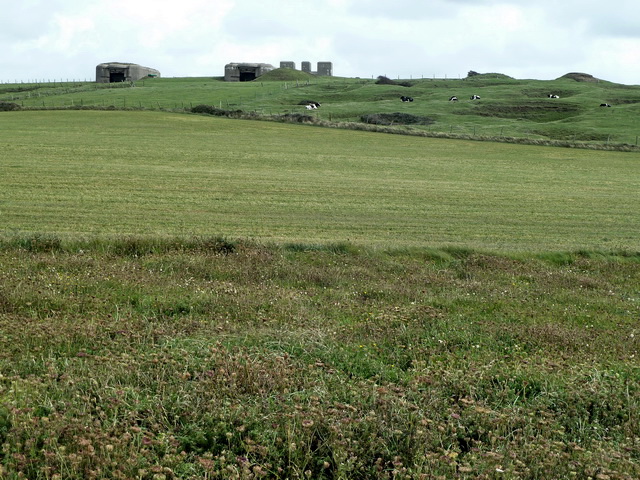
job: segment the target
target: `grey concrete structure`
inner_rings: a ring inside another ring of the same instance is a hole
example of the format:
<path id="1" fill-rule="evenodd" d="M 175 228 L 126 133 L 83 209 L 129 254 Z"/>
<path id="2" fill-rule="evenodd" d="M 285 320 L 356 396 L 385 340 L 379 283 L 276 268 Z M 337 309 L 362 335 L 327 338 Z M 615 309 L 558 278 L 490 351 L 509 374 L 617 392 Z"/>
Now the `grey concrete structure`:
<path id="1" fill-rule="evenodd" d="M 287 68 L 294 69 L 295 71 L 296 67 L 295 62 L 289 61 L 281 61 L 280 64 L 280 68 Z"/>
<path id="2" fill-rule="evenodd" d="M 318 62 L 317 65 L 317 75 L 320 76 L 333 76 L 332 66 L 332 62 Z"/>
<path id="3" fill-rule="evenodd" d="M 161 75 L 159 71 L 155 69 L 131 63 L 111 62 L 113 63 L 103 63 L 96 66 L 96 83 L 131 82 L 150 77 L 160 77 Z"/>
<path id="4" fill-rule="evenodd" d="M 230 63 L 225 66 L 225 72 L 224 81 L 251 81 L 270 71 L 275 69 L 272 65 L 263 63 Z"/>
<path id="5" fill-rule="evenodd" d="M 305 61 L 301 62 L 301 71 L 308 73 L 312 73 L 311 70 L 311 63 L 308 61 Z"/>

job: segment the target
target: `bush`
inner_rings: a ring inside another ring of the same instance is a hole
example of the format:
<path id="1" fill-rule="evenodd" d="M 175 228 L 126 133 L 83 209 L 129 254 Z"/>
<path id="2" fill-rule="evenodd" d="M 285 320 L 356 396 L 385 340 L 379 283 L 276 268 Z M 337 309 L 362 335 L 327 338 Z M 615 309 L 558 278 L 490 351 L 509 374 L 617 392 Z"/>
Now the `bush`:
<path id="1" fill-rule="evenodd" d="M 377 79 L 376 84 L 389 85 L 402 86 L 407 87 L 411 87 L 413 84 L 410 82 L 401 82 L 392 80 L 385 76 L 378 76 Z"/>
<path id="2" fill-rule="evenodd" d="M 0 102 L 0 111 L 13 111 L 20 110 L 21 106 L 15 103 L 11 102 Z"/>
<path id="3" fill-rule="evenodd" d="M 368 124 L 385 125 L 429 125 L 436 122 L 431 118 L 413 115 L 411 114 L 397 112 L 395 113 L 384 113 L 370 114 L 361 116 L 361 121 Z"/>
<path id="4" fill-rule="evenodd" d="M 286 114 L 278 116 L 283 121 L 287 122 L 300 123 L 318 123 L 317 119 L 313 116 L 304 114 L 296 113 Z"/>
<path id="5" fill-rule="evenodd" d="M 232 117 L 236 117 L 241 116 L 244 112 L 241 110 L 230 110 L 222 109 L 209 105 L 201 104 L 191 108 L 191 112 L 194 113 L 204 114 L 217 116 Z"/>

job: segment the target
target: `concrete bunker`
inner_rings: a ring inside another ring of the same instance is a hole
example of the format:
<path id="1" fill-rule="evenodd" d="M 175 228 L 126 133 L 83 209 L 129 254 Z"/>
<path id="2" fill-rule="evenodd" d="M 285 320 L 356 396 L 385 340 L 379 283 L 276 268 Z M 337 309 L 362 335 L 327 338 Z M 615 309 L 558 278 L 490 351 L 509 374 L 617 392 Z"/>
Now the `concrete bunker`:
<path id="1" fill-rule="evenodd" d="M 251 81 L 270 71 L 275 69 L 272 65 L 264 63 L 232 63 L 225 65 L 225 81 L 238 81 L 240 82 Z"/>
<path id="2" fill-rule="evenodd" d="M 111 62 L 113 63 L 103 63 L 96 66 L 96 83 L 103 83 L 131 82 L 150 77 L 153 78 L 161 76 L 159 71 L 155 69 L 131 63 Z"/>
<path id="3" fill-rule="evenodd" d="M 251 81 L 270 71 L 276 69 L 272 65 L 263 63 L 230 63 L 225 66 L 225 70 L 224 81 Z M 317 71 L 312 71 L 311 62 L 304 60 L 301 64 L 301 71 L 314 75 L 321 76 L 333 76 L 333 66 L 332 62 L 317 62 Z M 294 61 L 280 61 L 280 68 L 284 68 L 297 69 Z"/>

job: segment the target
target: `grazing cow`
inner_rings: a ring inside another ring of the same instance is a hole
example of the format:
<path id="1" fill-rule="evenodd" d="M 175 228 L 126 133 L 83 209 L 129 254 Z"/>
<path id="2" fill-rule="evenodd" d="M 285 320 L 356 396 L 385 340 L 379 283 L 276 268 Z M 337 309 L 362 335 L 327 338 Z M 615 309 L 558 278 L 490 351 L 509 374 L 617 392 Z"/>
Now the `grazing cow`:
<path id="1" fill-rule="evenodd" d="M 549 93 L 548 98 L 558 99 L 560 98 L 559 95 L 554 94 L 550 94 Z"/>
<path id="2" fill-rule="evenodd" d="M 449 101 L 458 101 L 458 98 L 455 96 L 451 96 L 449 99 Z"/>
<path id="3" fill-rule="evenodd" d="M 481 97 L 478 95 L 473 95 L 469 98 L 472 100 L 479 100 Z"/>
<path id="4" fill-rule="evenodd" d="M 607 103 L 604 103 L 600 104 L 600 107 L 611 107 L 611 105 Z"/>
<path id="5" fill-rule="evenodd" d="M 400 98 L 402 102 L 413 102 L 413 98 L 411 97 L 405 96 L 401 96 Z"/>
<path id="6" fill-rule="evenodd" d="M 308 104 L 304 107 L 308 110 L 317 109 L 316 105 L 314 104 Z"/>

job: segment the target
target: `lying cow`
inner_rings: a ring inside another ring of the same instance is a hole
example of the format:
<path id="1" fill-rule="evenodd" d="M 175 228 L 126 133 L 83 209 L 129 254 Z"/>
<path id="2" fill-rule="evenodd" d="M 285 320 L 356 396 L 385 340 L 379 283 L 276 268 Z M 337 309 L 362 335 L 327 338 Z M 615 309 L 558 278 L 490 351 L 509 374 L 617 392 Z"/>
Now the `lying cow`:
<path id="1" fill-rule="evenodd" d="M 611 105 L 607 103 L 604 103 L 600 104 L 600 107 L 611 107 Z"/>
<path id="2" fill-rule="evenodd" d="M 449 99 L 449 101 L 458 101 L 458 98 L 455 96 L 451 96 Z"/>
<path id="3" fill-rule="evenodd" d="M 558 99 L 560 98 L 559 95 L 554 94 L 550 94 L 549 93 L 548 98 Z"/>
<path id="4" fill-rule="evenodd" d="M 473 95 L 469 98 L 472 100 L 479 100 L 481 97 L 478 95 Z"/>
<path id="5" fill-rule="evenodd" d="M 400 98 L 402 102 L 413 102 L 413 98 L 411 97 L 405 96 L 401 96 Z"/>

